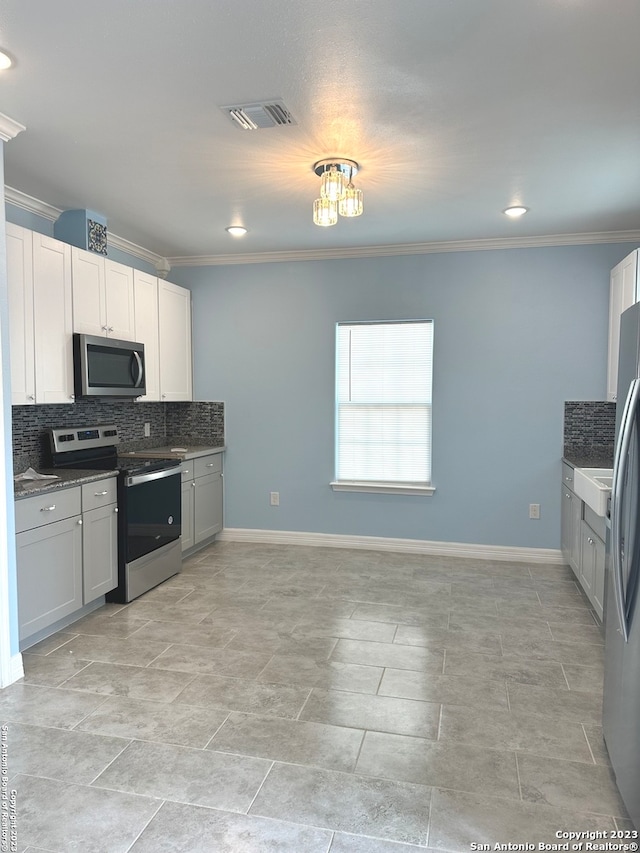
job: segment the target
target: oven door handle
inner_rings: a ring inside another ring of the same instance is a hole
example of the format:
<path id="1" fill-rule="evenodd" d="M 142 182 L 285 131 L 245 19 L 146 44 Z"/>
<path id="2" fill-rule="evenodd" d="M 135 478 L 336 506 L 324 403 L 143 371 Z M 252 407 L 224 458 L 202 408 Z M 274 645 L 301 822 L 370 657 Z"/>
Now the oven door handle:
<path id="1" fill-rule="evenodd" d="M 172 476 L 179 476 L 181 473 L 181 466 L 179 465 L 174 467 L 154 472 L 126 476 L 125 483 L 127 487 L 133 486 Z"/>

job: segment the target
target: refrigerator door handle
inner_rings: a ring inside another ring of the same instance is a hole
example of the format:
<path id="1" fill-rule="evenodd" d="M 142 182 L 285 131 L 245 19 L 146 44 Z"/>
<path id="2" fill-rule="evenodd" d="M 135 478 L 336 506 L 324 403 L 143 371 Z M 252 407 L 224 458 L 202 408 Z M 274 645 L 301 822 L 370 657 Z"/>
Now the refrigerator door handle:
<path id="1" fill-rule="evenodd" d="M 626 466 L 638 402 L 640 398 L 640 381 L 636 377 L 630 385 L 621 421 L 620 434 L 620 439 L 616 448 L 613 473 L 611 514 L 612 528 L 612 567 L 614 590 L 617 611 L 620 625 L 620 629 L 625 641 L 628 642 L 628 628 L 625 610 L 623 580 L 623 571 L 621 555 L 622 547 L 621 512 L 626 474 Z"/>

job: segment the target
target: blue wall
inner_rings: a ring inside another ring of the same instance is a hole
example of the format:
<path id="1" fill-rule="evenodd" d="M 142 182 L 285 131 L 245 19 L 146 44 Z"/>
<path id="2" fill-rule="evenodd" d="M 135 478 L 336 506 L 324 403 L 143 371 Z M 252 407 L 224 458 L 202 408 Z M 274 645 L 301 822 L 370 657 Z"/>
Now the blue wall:
<path id="1" fill-rule="evenodd" d="M 12 223 L 49 236 L 53 236 L 53 230 L 54 222 L 44 217 L 7 202 L 6 206 L 6 220 Z M 156 276 L 156 269 L 152 264 L 128 253 L 108 245 L 107 257 L 117 262 L 151 274 Z"/>
<path id="2" fill-rule="evenodd" d="M 610 269 L 636 246 L 632 244 L 605 245 L 432 254 L 417 256 L 173 269 L 170 278 L 193 291 L 195 388 L 196 398 L 222 400 L 226 403 L 225 520 L 226 527 L 318 532 L 527 547 L 560 548 L 560 458 L 562 453 L 563 405 L 566 399 L 605 399 Z M 334 326 L 337 321 L 412 318 L 434 318 L 433 481 L 437 492 L 431 497 L 334 493 L 328 485 L 334 474 Z M 541 503 L 541 519 L 528 520 L 528 503 Z M 280 491 L 280 507 L 269 506 L 269 491 Z"/>

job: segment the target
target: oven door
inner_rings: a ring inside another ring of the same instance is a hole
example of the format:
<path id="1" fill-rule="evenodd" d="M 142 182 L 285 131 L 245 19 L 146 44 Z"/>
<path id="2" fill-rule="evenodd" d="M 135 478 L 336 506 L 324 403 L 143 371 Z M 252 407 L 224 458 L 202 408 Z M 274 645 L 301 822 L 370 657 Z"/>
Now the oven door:
<path id="1" fill-rule="evenodd" d="M 124 478 L 124 534 L 125 562 L 130 563 L 142 556 L 146 555 L 179 538 L 181 533 L 181 468 L 177 466 L 170 469 L 130 476 Z"/>

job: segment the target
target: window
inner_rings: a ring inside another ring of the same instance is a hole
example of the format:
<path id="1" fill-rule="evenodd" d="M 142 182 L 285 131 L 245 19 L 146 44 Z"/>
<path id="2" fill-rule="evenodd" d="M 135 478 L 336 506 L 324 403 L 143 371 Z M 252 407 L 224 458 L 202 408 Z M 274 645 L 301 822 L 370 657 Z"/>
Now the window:
<path id="1" fill-rule="evenodd" d="M 336 480 L 331 484 L 334 490 L 382 491 L 429 495 L 435 490 L 431 486 L 432 361 L 433 343 L 433 323 L 430 319 L 396 322 L 338 323 L 336 337 Z"/>

